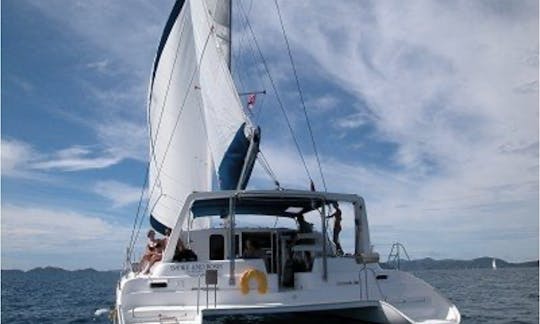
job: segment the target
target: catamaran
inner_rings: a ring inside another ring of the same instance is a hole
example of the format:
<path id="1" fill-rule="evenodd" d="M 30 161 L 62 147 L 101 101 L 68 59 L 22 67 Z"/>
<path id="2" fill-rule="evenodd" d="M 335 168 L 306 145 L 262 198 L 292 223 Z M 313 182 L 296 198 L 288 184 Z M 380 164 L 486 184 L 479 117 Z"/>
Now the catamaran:
<path id="1" fill-rule="evenodd" d="M 130 241 L 124 273 L 118 283 L 114 319 L 119 323 L 202 323 L 205 319 L 223 316 L 301 313 L 306 316 L 333 315 L 343 318 L 379 323 L 460 323 L 460 314 L 456 306 L 425 282 L 406 272 L 380 268 L 378 254 L 372 248 L 364 199 L 357 195 L 308 190 L 246 190 L 254 164 L 259 155 L 260 131 L 246 113 L 230 72 L 231 1 L 209 0 L 177 0 L 166 24 L 156 55 L 150 80 L 148 104 L 149 146 L 150 156 L 148 178 L 148 213 L 153 229 L 163 234 L 171 230 L 160 260 L 143 272 L 134 261 L 134 240 Z M 351 251 L 339 246 L 338 210 L 344 233 L 351 243 Z M 242 220 L 259 220 L 257 226 L 242 226 Z M 332 240 L 328 234 L 332 220 L 334 233 Z"/>

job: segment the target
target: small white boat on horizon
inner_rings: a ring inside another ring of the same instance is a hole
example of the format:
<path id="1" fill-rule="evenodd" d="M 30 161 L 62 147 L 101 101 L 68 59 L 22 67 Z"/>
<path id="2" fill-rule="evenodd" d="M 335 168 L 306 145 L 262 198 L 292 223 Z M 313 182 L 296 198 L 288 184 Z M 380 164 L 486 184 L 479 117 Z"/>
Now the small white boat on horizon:
<path id="1" fill-rule="evenodd" d="M 163 235 L 170 228 L 170 235 L 160 260 L 148 269 L 148 275 L 141 272 L 134 259 L 135 239 L 130 242 L 124 274 L 117 284 L 114 318 L 119 323 L 200 323 L 209 317 L 301 313 L 306 316 L 335 315 L 342 319 L 380 323 L 460 323 L 461 317 L 457 307 L 427 283 L 406 272 L 380 268 L 378 254 L 372 248 L 365 202 L 356 194 L 295 190 L 245 190 L 259 152 L 260 132 L 245 112 L 228 67 L 230 60 L 230 2 L 215 0 L 177 0 L 167 22 L 157 51 L 149 87 L 148 119 L 150 134 L 150 154 L 148 186 L 148 213 L 152 227 Z M 350 243 L 341 248 L 338 241 L 342 221 L 343 233 Z M 328 234 L 330 220 L 337 235 L 331 240 Z M 256 227 L 242 224 L 247 219 L 256 222 Z"/>
<path id="2" fill-rule="evenodd" d="M 492 260 L 492 269 L 495 270 L 497 269 L 496 260 L 494 257 Z"/>

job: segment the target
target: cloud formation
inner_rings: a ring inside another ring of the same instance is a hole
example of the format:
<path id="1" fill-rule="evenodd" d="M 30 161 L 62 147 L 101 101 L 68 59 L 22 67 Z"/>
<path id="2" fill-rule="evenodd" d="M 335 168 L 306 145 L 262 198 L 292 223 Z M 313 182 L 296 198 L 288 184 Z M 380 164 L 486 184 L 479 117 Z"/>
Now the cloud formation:
<path id="1" fill-rule="evenodd" d="M 94 186 L 93 191 L 97 194 L 113 202 L 113 207 L 117 208 L 125 206 L 139 201 L 141 193 L 141 188 L 136 187 L 132 186 L 116 181 L 112 180 L 106 181 L 98 181 Z"/>
<path id="2" fill-rule="evenodd" d="M 358 193 L 366 198 L 374 244 L 383 244 L 400 239 L 418 256 L 459 257 L 494 255 L 514 261 L 538 255 L 538 3 L 534 1 L 374 2 L 280 1 L 284 21 L 307 100 L 307 107 L 320 140 L 323 167 L 330 190 Z M 126 160 L 146 161 L 147 142 L 144 113 L 147 80 L 158 40 L 171 4 L 132 1 L 128 9 L 124 4 L 55 0 L 46 2 L 26 1 L 87 49 L 90 56 L 80 60 L 80 70 L 96 72 L 100 79 L 81 75 L 77 81 L 92 100 L 90 117 L 78 115 L 76 110 L 58 112 L 67 121 L 77 123 L 93 131 L 97 144 L 70 143 L 62 150 L 47 150 L 13 138 L 2 138 L 2 172 L 4 177 L 33 177 L 46 173 L 106 169 Z M 291 73 L 273 2 L 253 2 L 247 10 L 261 46 L 280 89 L 296 131 L 301 135 L 304 120 L 296 107 L 297 94 L 292 91 Z M 284 186 L 308 189 L 307 178 L 286 132 L 280 131 L 276 119 L 282 116 L 268 109 L 256 115 L 263 125 L 263 151 Z M 241 22 L 234 25 L 238 34 L 234 39 L 242 50 L 233 70 L 245 73 L 239 79 L 242 89 L 270 89 L 261 65 L 246 50 L 254 45 Z M 140 192 L 118 180 L 99 181 L 88 189 L 111 200 L 116 208 L 128 205 L 137 199 Z M 81 213 L 45 208 L 44 219 L 54 223 L 53 214 L 61 214 L 78 226 L 103 227 L 103 238 L 112 226 Z M 25 223 L 10 216 L 7 223 L 39 231 L 41 224 L 37 208 L 9 205 L 5 213 L 27 215 Z M 258 108 L 276 106 L 271 93 L 258 100 Z M 271 185 L 258 172 L 254 186 L 267 188 Z M 365 164 L 364 157 L 375 154 L 382 156 L 375 163 Z M 307 162 L 311 170 L 316 170 L 315 158 L 308 154 Z M 18 83 L 25 92 L 33 91 L 32 83 Z M 52 232 L 37 233 L 41 238 L 54 240 Z M 345 154 L 338 153 L 337 146 L 353 148 Z M 116 242 L 103 240 L 116 248 Z"/>
<path id="3" fill-rule="evenodd" d="M 481 175 L 475 179 L 459 177 L 449 177 L 444 174 L 418 177 L 413 173 L 380 169 L 375 166 L 364 166 L 360 162 L 348 163 L 324 156 L 322 161 L 327 184 L 332 192 L 355 193 L 365 198 L 373 242 L 380 253 L 385 253 L 393 241 L 403 241 L 416 258 L 428 255 L 439 257 L 472 258 L 483 255 L 497 255 L 509 260 L 533 259 L 538 252 L 538 181 L 532 177 L 526 182 L 521 182 L 517 179 L 505 179 L 506 185 L 498 186 L 499 179 L 488 180 Z M 302 167 L 298 162 L 298 156 L 293 147 L 264 146 L 263 150 L 281 184 L 287 188 L 308 188 L 309 181 Z M 254 186 L 267 188 L 271 185 L 260 168 L 254 170 Z M 307 156 L 307 164 L 313 171 L 316 167 L 315 156 Z M 518 249 L 506 240 L 514 236 L 515 244 L 527 246 Z M 513 225 L 508 224 L 509 216 L 512 220 Z"/>
<path id="4" fill-rule="evenodd" d="M 2 247 L 3 261 L 2 268 L 18 268 L 27 269 L 37 265 L 57 265 L 70 269 L 86 267 L 93 267 L 99 269 L 110 269 L 112 264 L 116 264 L 120 267 L 120 257 L 124 252 L 122 246 L 126 246 L 130 231 L 123 226 L 109 222 L 100 217 L 58 208 L 51 208 L 44 206 L 25 206 L 4 204 L 2 206 Z M 74 262 L 72 255 L 76 255 L 78 260 L 88 260 L 81 262 Z M 26 260 L 30 256 L 34 256 L 35 260 Z"/>
<path id="5" fill-rule="evenodd" d="M 30 166 L 35 160 L 39 159 L 38 153 L 28 144 L 21 141 L 1 139 L 1 162 L 2 176 L 19 177 L 23 178 L 32 176 L 30 172 L 29 173 Z"/>
<path id="6" fill-rule="evenodd" d="M 40 152 L 36 150 L 29 144 L 18 140 L 6 139 L 1 139 L 2 159 L 2 176 L 19 178 L 38 177 L 40 172 L 51 171 L 67 171 L 67 172 L 106 168 L 119 163 L 124 157 L 120 154 L 114 154 L 97 150 L 82 146 L 76 145 L 50 153 Z"/>

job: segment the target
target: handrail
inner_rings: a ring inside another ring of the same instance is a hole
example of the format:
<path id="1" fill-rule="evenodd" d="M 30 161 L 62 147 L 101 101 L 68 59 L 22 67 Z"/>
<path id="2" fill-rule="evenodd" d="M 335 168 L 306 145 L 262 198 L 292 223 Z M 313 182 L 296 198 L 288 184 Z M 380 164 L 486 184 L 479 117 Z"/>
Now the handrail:
<path id="1" fill-rule="evenodd" d="M 386 302 L 387 298 L 382 291 L 382 290 L 378 281 L 377 280 L 377 275 L 375 271 L 371 268 L 368 268 L 366 264 L 364 263 L 362 268 L 359 272 L 360 297 L 361 301 L 363 298 L 361 276 L 362 276 L 362 272 L 364 272 L 364 276 L 365 292 L 366 298 L 363 300 L 369 300 L 368 275 L 367 277 L 368 271 L 370 271 L 374 277 L 374 281 L 378 290 L 380 295 L 383 299 Z"/>
<path id="2" fill-rule="evenodd" d="M 412 261 L 411 260 L 406 250 L 404 245 L 399 242 L 395 242 L 392 246 L 388 256 L 387 263 L 389 265 L 393 265 L 394 269 L 400 270 L 401 251 L 402 250 L 407 258 L 408 261 Z"/>
<path id="3" fill-rule="evenodd" d="M 205 290 L 206 294 L 206 308 L 209 308 L 209 292 L 210 288 L 208 287 L 208 283 L 206 284 L 206 288 L 201 288 L 201 278 L 204 274 L 199 274 L 198 278 L 197 295 L 197 303 L 196 310 L 197 314 L 199 314 L 200 304 L 200 292 L 201 290 Z M 218 285 L 214 284 L 214 308 L 218 307 L 217 306 L 217 286 Z"/>

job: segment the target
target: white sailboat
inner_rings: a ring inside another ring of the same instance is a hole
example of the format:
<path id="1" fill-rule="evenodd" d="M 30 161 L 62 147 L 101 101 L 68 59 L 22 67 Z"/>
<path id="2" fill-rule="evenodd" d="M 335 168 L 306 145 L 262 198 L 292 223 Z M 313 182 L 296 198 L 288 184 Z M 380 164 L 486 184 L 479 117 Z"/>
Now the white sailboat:
<path id="1" fill-rule="evenodd" d="M 333 314 L 343 318 L 381 323 L 460 323 L 460 313 L 454 305 L 428 284 L 406 272 L 382 269 L 379 265 L 379 255 L 372 251 L 365 203 L 362 198 L 353 194 L 292 190 L 245 190 L 257 154 L 260 137 L 258 129 L 245 114 L 228 67 L 230 56 L 230 2 L 215 0 L 177 0 L 170 15 L 157 51 L 149 89 L 150 164 L 148 193 L 150 221 L 153 228 L 161 234 L 171 228 L 171 233 L 161 259 L 150 268 L 148 275 L 131 266 L 133 246 L 128 250 L 127 268 L 117 286 L 115 320 L 120 323 L 200 323 L 207 317 L 254 314 L 305 313 L 312 316 L 319 314 Z M 327 219 L 337 203 L 343 208 L 343 221 L 349 221 L 354 241 L 354 251 L 343 254 L 327 236 Z M 245 227 L 236 225 L 245 217 L 266 220 L 270 217 L 299 222 L 300 228 L 269 226 Z M 314 230 L 303 219 L 304 215 L 315 219 Z M 222 226 L 209 226 L 211 218 L 223 220 Z M 219 191 L 213 191 L 213 177 L 218 177 Z M 254 248 L 254 241 L 258 246 L 257 253 L 241 253 Z"/>
<path id="2" fill-rule="evenodd" d="M 492 260 L 492 269 L 495 270 L 497 269 L 496 260 L 494 257 Z"/>

